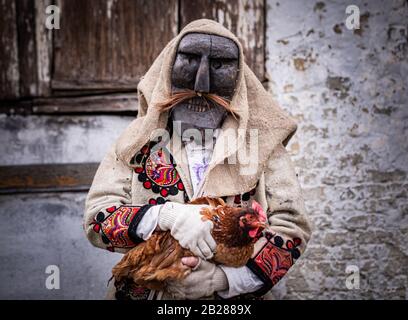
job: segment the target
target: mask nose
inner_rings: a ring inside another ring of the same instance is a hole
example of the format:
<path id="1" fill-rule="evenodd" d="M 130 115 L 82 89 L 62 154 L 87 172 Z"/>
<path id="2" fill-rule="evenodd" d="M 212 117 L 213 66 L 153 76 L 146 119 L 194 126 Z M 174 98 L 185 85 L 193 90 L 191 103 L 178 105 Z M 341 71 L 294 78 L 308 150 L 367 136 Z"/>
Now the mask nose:
<path id="1" fill-rule="evenodd" d="M 201 59 L 200 65 L 197 72 L 196 77 L 194 89 L 196 92 L 209 93 L 210 89 L 210 85 L 209 66 L 209 61 L 208 57 L 203 56 Z"/>

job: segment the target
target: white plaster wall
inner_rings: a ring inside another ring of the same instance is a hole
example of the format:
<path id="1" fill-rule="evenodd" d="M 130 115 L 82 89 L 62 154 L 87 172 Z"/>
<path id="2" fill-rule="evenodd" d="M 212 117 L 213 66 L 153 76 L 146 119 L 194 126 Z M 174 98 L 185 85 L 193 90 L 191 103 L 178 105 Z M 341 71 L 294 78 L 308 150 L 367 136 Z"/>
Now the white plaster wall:
<path id="1" fill-rule="evenodd" d="M 304 190 L 308 212 L 315 226 L 313 237 L 305 255 L 285 280 L 273 290 L 278 298 L 295 299 L 324 298 L 328 299 L 353 298 L 408 298 L 408 203 L 407 199 L 408 143 L 408 77 L 407 32 L 402 36 L 399 31 L 408 28 L 408 6 L 406 1 L 351 1 L 360 7 L 361 28 L 357 33 L 345 27 L 347 1 L 282 1 L 268 0 L 267 31 L 267 70 L 270 80 L 270 88 L 280 105 L 296 117 L 300 128 L 289 146 Z M 347 265 L 355 265 L 360 268 L 360 290 L 348 290 L 345 283 Z"/>

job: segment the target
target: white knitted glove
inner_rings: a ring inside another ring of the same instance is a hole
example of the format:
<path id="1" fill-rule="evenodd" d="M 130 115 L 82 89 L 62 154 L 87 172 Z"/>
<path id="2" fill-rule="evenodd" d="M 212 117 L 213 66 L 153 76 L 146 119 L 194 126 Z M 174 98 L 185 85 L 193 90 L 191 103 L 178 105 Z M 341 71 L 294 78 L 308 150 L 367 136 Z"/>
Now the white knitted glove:
<path id="1" fill-rule="evenodd" d="M 186 278 L 180 281 L 171 281 L 166 288 L 166 291 L 175 299 L 188 299 L 192 300 L 212 296 L 215 292 L 229 289 L 228 288 L 228 281 L 224 272 L 221 268 L 210 262 L 206 261 L 200 259 L 200 262 Z"/>
<path id="2" fill-rule="evenodd" d="M 170 230 L 171 234 L 179 243 L 183 247 L 190 250 L 195 255 L 204 259 L 211 259 L 216 248 L 216 244 L 211 234 L 213 223 L 210 221 L 202 221 L 200 212 L 203 207 L 207 205 L 192 205 L 169 202 L 165 202 L 160 210 L 158 221 L 159 228 L 164 231 Z"/>

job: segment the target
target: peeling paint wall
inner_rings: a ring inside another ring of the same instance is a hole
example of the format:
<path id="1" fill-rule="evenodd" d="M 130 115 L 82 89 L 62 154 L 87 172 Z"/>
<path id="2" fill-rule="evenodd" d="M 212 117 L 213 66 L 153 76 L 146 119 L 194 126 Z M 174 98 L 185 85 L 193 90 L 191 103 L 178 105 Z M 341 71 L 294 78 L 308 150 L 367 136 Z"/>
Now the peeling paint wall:
<path id="1" fill-rule="evenodd" d="M 299 129 L 289 148 L 293 156 L 305 194 L 307 208 L 315 230 L 307 251 L 297 267 L 273 290 L 277 298 L 294 299 L 324 298 L 329 299 L 371 298 L 408 299 L 408 206 L 407 193 L 408 179 L 408 54 L 407 49 L 408 5 L 407 1 L 353 1 L 349 3 L 342 1 L 282 1 L 268 0 L 267 29 L 267 71 L 270 82 L 270 88 L 280 105 L 297 118 Z M 347 4 L 355 4 L 361 9 L 360 30 L 348 30 L 345 26 Z M 348 290 L 346 286 L 346 267 L 355 264 L 360 270 L 360 290 Z"/>
<path id="2" fill-rule="evenodd" d="M 110 146 L 124 129 L 135 118 L 130 116 L 12 116 L 0 115 L 0 139 L 1 165 L 45 164 L 58 163 L 100 162 Z"/>
<path id="3" fill-rule="evenodd" d="M 276 299 L 340 299 L 363 298 L 408 299 L 408 202 L 407 198 L 408 150 L 408 54 L 407 50 L 408 6 L 406 1 L 353 1 L 361 10 L 361 30 L 350 31 L 345 26 L 345 1 L 267 1 L 266 30 L 266 70 L 270 89 L 281 106 L 295 116 L 299 124 L 298 133 L 288 146 L 294 160 L 305 195 L 307 208 L 315 230 L 307 251 L 285 278 L 272 289 Z M 86 192 L 1 195 L 2 222 L 0 226 L 0 280 L 0 298 L 98 299 L 104 297 L 106 284 L 111 268 L 121 256 L 92 247 L 84 236 L 81 223 Z M 0 116 L 0 165 L 95 162 L 100 161 L 111 144 L 133 118 L 126 116 Z M 59 265 L 61 272 L 61 290 L 45 289 L 45 267 L 51 264 Z M 346 267 L 356 265 L 360 271 L 360 290 L 349 290 L 346 286 Z"/>
<path id="4" fill-rule="evenodd" d="M 120 259 L 122 255 L 94 248 L 88 241 L 82 228 L 82 223 L 86 193 L 82 192 L 42 193 L 6 195 L 0 195 L 0 203 L 2 223 L 0 225 L 0 277 L 1 281 L 0 292 L 0 299 L 104 299 L 106 292 L 107 282 L 111 275 L 111 269 Z M 100 162 L 110 146 L 134 117 L 120 116 L 11 116 L 0 115 L 0 165 L 9 165 Z M 60 290 L 50 290 L 46 288 L 46 280 L 49 275 L 45 273 L 48 265 L 57 265 L 60 270 Z"/>
<path id="5" fill-rule="evenodd" d="M 0 289 L 0 299 L 104 299 L 106 292 L 107 282 L 111 275 L 111 270 L 115 263 L 121 258 L 120 254 L 95 249 L 87 240 L 82 229 L 82 218 L 86 193 L 51 193 L 47 194 L 0 196 L 0 204 L 3 221 L 0 225 L 1 242 L 0 269 L 0 278 L 2 282 Z M 48 290 L 45 284 L 49 274 L 44 273 L 48 265 L 55 265 L 59 267 L 60 273 L 60 289 Z"/>

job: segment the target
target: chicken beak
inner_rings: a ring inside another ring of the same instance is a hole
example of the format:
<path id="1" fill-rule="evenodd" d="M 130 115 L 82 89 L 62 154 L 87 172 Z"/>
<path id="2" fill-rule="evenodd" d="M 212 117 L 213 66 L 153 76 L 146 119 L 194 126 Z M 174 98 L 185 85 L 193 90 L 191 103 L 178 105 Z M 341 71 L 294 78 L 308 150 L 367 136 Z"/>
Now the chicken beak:
<path id="1" fill-rule="evenodd" d="M 251 229 L 249 232 L 249 236 L 254 239 L 256 239 L 262 232 L 266 227 L 266 223 L 259 221 L 257 221 L 251 224 Z"/>

